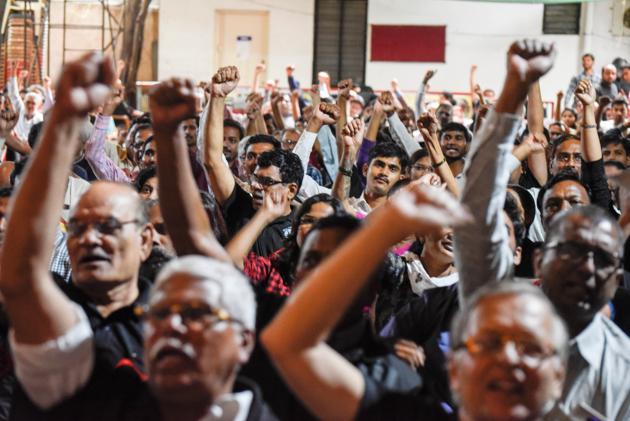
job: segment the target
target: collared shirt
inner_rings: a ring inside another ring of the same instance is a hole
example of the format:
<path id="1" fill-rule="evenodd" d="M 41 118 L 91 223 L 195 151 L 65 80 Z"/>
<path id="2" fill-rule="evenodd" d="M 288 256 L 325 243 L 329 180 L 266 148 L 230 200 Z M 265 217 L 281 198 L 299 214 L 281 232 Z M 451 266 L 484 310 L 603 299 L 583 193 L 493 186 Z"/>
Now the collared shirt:
<path id="1" fill-rule="evenodd" d="M 49 417 L 55 419 L 86 419 L 87 413 L 99 411 L 94 405 L 101 393 L 122 379 L 128 382 L 128 377 L 135 383 L 141 384 L 144 378 L 142 322 L 134 310 L 136 306 L 147 304 L 150 285 L 145 279 L 138 279 L 139 296 L 131 305 L 118 309 L 106 317 L 102 316 L 88 297 L 73 284 L 56 279 L 58 287 L 73 301 L 78 323 L 61 337 L 36 345 L 25 345 L 16 342 L 11 333 L 10 340 L 14 355 L 16 374 L 22 386 L 16 391 L 12 416 L 16 419 L 45 419 Z M 52 410 L 46 416 L 39 407 Z"/>
<path id="2" fill-rule="evenodd" d="M 54 245 L 53 253 L 49 267 L 50 272 L 67 282 L 70 282 L 71 270 L 71 266 L 66 243 L 67 239 L 67 234 L 60 229 L 57 229 Z"/>
<path id="3" fill-rule="evenodd" d="M 610 320 L 598 314 L 590 324 L 577 336 L 570 341 L 569 361 L 565 383 L 565 388 L 559 408 L 566 414 L 573 417 L 577 417 L 581 413 L 579 405 L 585 403 L 598 412 L 606 416 L 608 420 L 626 420 L 630 419 L 630 355 L 630 339 Z"/>
<path id="4" fill-rule="evenodd" d="M 363 218 L 371 213 L 372 209 L 368 203 L 365 199 L 365 195 L 363 191 L 360 197 L 356 198 L 352 197 L 348 198 L 348 202 L 349 206 L 353 209 L 355 213 L 358 218 Z"/>
<path id="5" fill-rule="evenodd" d="M 129 176 L 117 165 L 110 158 L 105 152 L 105 145 L 107 133 L 112 117 L 108 116 L 98 115 L 95 120 L 93 132 L 84 147 L 86 159 L 97 177 L 101 180 L 106 180 L 127 183 L 132 182 Z"/>
<path id="6" fill-rule="evenodd" d="M 465 169 L 466 183 L 462 195 L 462 203 L 467 206 L 474 218 L 474 223 L 455 228 L 455 260 L 460 274 L 459 291 L 461 305 L 473 293 L 492 281 L 510 279 L 513 268 L 513 254 L 508 244 L 508 236 L 502 216 L 506 187 L 509 177 L 506 155 L 510 154 L 519 121 L 519 116 L 491 112 L 487 120 L 478 133 L 471 146 L 470 161 Z M 626 374 L 630 368 L 630 339 L 610 321 L 597 315 L 588 328 L 575 338 L 571 346 L 573 352 L 569 359 L 563 395 L 558 407 L 572 415 L 578 413 L 578 404 L 583 403 L 602 413 L 610 420 L 630 420 L 630 378 Z"/>
<path id="7" fill-rule="evenodd" d="M 574 93 L 577 86 L 580 81 L 586 79 L 590 81 L 594 86 L 597 90 L 601 82 L 601 76 L 593 72 L 587 75 L 583 69 L 578 75 L 574 76 L 571 80 L 568 88 L 566 92 L 564 104 L 565 107 L 572 107 L 575 100 Z"/>
<path id="8" fill-rule="evenodd" d="M 402 257 L 405 261 L 410 284 L 412 291 L 417 295 L 421 295 L 425 290 L 441 287 L 449 286 L 458 282 L 459 278 L 459 274 L 455 272 L 445 276 L 437 277 L 430 276 L 424 267 L 419 256 L 412 252 L 408 252 Z"/>

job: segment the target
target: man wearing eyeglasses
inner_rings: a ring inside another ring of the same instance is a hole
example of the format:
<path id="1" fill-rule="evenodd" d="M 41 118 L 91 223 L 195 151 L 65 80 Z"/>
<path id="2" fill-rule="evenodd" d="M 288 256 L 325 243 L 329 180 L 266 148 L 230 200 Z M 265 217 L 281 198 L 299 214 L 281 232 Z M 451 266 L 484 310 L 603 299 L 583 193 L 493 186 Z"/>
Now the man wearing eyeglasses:
<path id="1" fill-rule="evenodd" d="M 254 244 L 251 251 L 257 255 L 266 257 L 282 247 L 291 230 L 292 215 L 291 202 L 296 196 L 302 183 L 304 171 L 299 157 L 291 152 L 276 148 L 259 153 L 252 157 L 257 164 L 250 173 L 249 183 L 251 195 L 238 184 L 223 157 L 223 120 L 218 117 L 223 113 L 226 96 L 237 87 L 239 79 L 238 69 L 233 66 L 219 69 L 212 79 L 212 94 L 209 113 L 210 124 L 205 146 L 204 163 L 208 173 L 215 196 L 222 208 L 229 235 L 233 236 L 250 220 L 261 206 L 265 196 L 273 190 L 288 198 L 284 214 L 266 226 Z M 254 150 L 248 147 L 248 154 Z"/>
<path id="2" fill-rule="evenodd" d="M 542 288 L 568 327 L 570 345 L 566 379 L 558 404 L 547 414 L 547 419 L 584 419 L 590 417 L 620 420 L 630 419 L 630 377 L 618 374 L 630 371 L 630 359 L 627 354 L 630 340 L 613 322 L 600 315 L 602 308 L 611 300 L 622 277 L 621 260 L 624 237 L 617 223 L 602 206 L 581 206 L 589 203 L 575 173 L 570 180 L 557 182 L 558 189 L 543 192 L 543 206 L 547 205 L 547 212 L 556 214 L 549 224 L 546 241 L 535 264 Z M 514 259 L 508 243 L 508 236 L 500 217 L 509 176 L 507 157 L 511 150 L 520 119 L 517 114 L 533 81 L 547 72 L 553 64 L 554 47 L 532 41 L 525 41 L 513 45 L 508 56 L 509 67 L 506 85 L 494 109 L 473 140 L 470 163 L 465 172 L 466 181 L 461 200 L 471 211 L 476 223 L 455 228 L 455 258 L 460 276 L 459 286 L 460 306 L 464 306 L 475 291 L 494 281 L 508 282 L 512 277 Z M 584 128 L 583 146 L 590 159 L 600 162 L 601 156 L 595 128 Z M 531 61 L 532 49 L 546 52 Z M 578 189 L 560 191 L 561 183 Z M 509 398 L 510 388 L 503 388 L 504 395 Z"/>
<path id="3" fill-rule="evenodd" d="M 55 339 L 72 330 L 79 320 L 86 319 L 96 338 L 92 346 L 101 351 L 95 365 L 112 373 L 117 365 L 124 364 L 139 370 L 143 370 L 141 322 L 133 312 L 134 304 L 145 302 L 148 292 L 148 282 L 139 280 L 139 267 L 149 254 L 152 240 L 146 210 L 139 196 L 131 186 L 109 182 L 97 182 L 81 197 L 67 223 L 67 246 L 73 273 L 71 283 L 60 282 L 58 287 L 48 270 L 68 177 L 75 153 L 80 145 L 78 130 L 87 113 L 105 100 L 114 75 L 111 62 L 93 53 L 66 65 L 58 85 L 57 100 L 51 111 L 50 118 L 13 202 L 5 238 L 10 247 L 3 247 L 1 259 L 3 270 L 0 280 L 0 287 L 12 325 L 11 340 L 19 379 L 26 392 L 16 391 L 13 410 L 16 419 L 40 419 L 37 407 L 48 408 L 74 393 L 58 370 L 65 361 L 71 363 L 73 359 L 55 358 L 55 343 L 65 350 L 77 344 L 70 339 L 60 344 Z M 89 403 L 78 397 L 59 409 L 61 417 L 66 411 L 85 410 Z M 42 385 L 36 374 L 47 373 L 50 391 L 28 389 L 29 380 Z M 86 380 L 92 371 L 79 365 L 77 378 Z"/>

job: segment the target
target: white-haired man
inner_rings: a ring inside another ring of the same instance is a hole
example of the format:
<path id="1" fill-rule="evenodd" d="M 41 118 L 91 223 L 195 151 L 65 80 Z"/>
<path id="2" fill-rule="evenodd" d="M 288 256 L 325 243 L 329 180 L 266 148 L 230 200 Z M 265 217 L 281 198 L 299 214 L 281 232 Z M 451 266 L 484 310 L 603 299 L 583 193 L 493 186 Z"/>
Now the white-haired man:
<path id="1" fill-rule="evenodd" d="M 42 103 L 42 98 L 40 94 L 36 92 L 28 92 L 25 96 L 23 101 L 20 95 L 17 77 L 17 69 L 13 66 L 9 66 L 9 80 L 7 84 L 7 90 L 9 98 L 18 116 L 18 121 L 13 131 L 13 136 L 7 139 L 7 144 L 18 153 L 25 154 L 30 153 L 30 147 L 28 144 L 28 136 L 31 128 L 36 124 L 43 121 L 43 115 L 39 110 Z"/>

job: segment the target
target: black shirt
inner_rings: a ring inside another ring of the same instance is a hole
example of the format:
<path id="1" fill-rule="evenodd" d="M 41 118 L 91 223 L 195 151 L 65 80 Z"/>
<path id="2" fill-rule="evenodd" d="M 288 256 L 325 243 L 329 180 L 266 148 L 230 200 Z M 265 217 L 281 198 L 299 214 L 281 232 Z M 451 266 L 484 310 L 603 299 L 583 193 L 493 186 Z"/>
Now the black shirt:
<path id="1" fill-rule="evenodd" d="M 365 384 L 365 389 L 356 419 L 358 420 L 381 421 L 435 420 L 444 421 L 456 421 L 458 418 L 455 412 L 442 404 L 433 396 L 420 387 L 408 392 L 392 392 L 385 389 L 369 376 L 362 372 Z"/>
<path id="2" fill-rule="evenodd" d="M 228 231 L 228 236 L 231 238 L 253 217 L 256 211 L 253 206 L 253 200 L 251 196 L 237 184 L 228 199 L 222 205 L 223 214 Z M 256 255 L 267 257 L 282 247 L 285 240 L 290 234 L 293 217 L 293 210 L 290 214 L 278 218 L 267 225 L 259 236 L 251 249 Z"/>
<path id="3" fill-rule="evenodd" d="M 28 398 L 22 388 L 17 385 L 11 412 L 11 420 L 33 420 L 54 419 L 73 420 L 90 419 L 99 414 L 109 412 L 109 404 L 102 399 L 103 391 L 115 391 L 125 394 L 133 394 L 137 382 L 141 383 L 144 376 L 142 321 L 134 312 L 135 306 L 147 304 L 150 286 L 146 279 L 139 279 L 139 294 L 135 302 L 112 313 L 107 317 L 103 317 L 88 297 L 71 282 L 68 283 L 56 277 L 57 284 L 68 297 L 83 308 L 94 333 L 95 359 L 93 372 L 87 384 L 74 396 L 58 405 L 49 411 L 42 411 Z M 133 378 L 136 383 L 128 380 Z"/>

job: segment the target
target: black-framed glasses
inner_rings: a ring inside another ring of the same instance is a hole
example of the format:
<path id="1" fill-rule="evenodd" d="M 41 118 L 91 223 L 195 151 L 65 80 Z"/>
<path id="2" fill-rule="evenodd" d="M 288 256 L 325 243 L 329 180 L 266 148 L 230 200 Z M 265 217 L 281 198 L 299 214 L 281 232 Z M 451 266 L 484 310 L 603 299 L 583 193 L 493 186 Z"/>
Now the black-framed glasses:
<path id="1" fill-rule="evenodd" d="M 69 237 L 77 237 L 84 234 L 90 226 L 102 235 L 114 235 L 120 231 L 124 225 L 131 224 L 137 224 L 139 221 L 135 219 L 128 221 L 120 221 L 114 217 L 110 217 L 100 221 L 86 222 L 79 221 L 72 219 L 68 222 L 66 229 Z"/>
<path id="2" fill-rule="evenodd" d="M 315 218 L 314 216 L 306 215 L 304 215 L 304 216 L 300 218 L 300 224 L 298 225 L 313 225 L 315 222 L 319 221 L 319 218 Z"/>
<path id="3" fill-rule="evenodd" d="M 509 343 L 518 356 L 520 361 L 532 367 L 536 367 L 544 360 L 558 354 L 558 351 L 549 345 L 544 345 L 532 338 L 510 334 L 485 333 L 469 337 L 462 342 L 463 343 L 455 348 L 456 350 L 463 349 L 473 356 L 486 356 L 503 351 Z"/>
<path id="4" fill-rule="evenodd" d="M 250 177 L 250 183 L 253 184 L 258 184 L 263 187 L 271 187 L 275 185 L 281 184 L 285 183 L 281 180 L 276 180 L 269 177 L 263 176 L 257 176 L 256 174 L 252 174 Z"/>
<path id="5" fill-rule="evenodd" d="M 595 267 L 599 269 L 609 269 L 613 270 L 620 266 L 621 257 L 618 253 L 614 253 L 604 250 L 599 247 L 587 244 L 568 241 L 566 242 L 555 242 L 545 245 L 545 249 L 554 250 L 559 259 L 566 261 L 570 261 L 577 264 L 582 262 L 587 257 L 593 256 Z"/>
<path id="6" fill-rule="evenodd" d="M 154 223 L 153 226 L 155 230 L 155 231 L 162 235 L 167 235 L 168 232 L 167 231 L 166 225 L 163 221 L 162 223 Z"/>
<path id="7" fill-rule="evenodd" d="M 219 308 L 213 308 L 201 301 L 195 301 L 185 304 L 176 303 L 165 306 L 157 306 L 150 308 L 143 306 L 138 306 L 134 308 L 134 313 L 145 321 L 160 325 L 174 316 L 177 316 L 179 322 L 191 330 L 200 330 L 218 327 L 223 323 L 230 322 L 243 326 L 242 322 L 236 319 L 232 318 L 226 310 Z"/>

